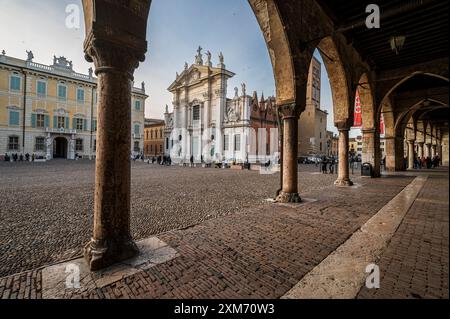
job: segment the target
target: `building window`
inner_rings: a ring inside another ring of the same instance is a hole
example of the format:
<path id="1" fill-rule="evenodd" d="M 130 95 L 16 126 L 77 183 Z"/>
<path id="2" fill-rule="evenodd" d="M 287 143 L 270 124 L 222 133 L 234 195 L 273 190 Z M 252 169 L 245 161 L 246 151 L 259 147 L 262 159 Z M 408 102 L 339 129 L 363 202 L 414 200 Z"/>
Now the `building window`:
<path id="1" fill-rule="evenodd" d="M 320 150 L 322 153 L 323 146 L 322 142 L 320 142 Z"/>
<path id="2" fill-rule="evenodd" d="M 78 118 L 76 119 L 75 120 L 75 125 L 74 129 L 79 130 L 83 130 L 84 128 L 84 120 L 79 118 Z"/>
<path id="3" fill-rule="evenodd" d="M 169 138 L 166 138 L 166 149 L 169 149 Z"/>
<path id="4" fill-rule="evenodd" d="M 224 151 L 228 151 L 229 149 L 229 135 L 224 135 Z"/>
<path id="5" fill-rule="evenodd" d="M 45 115 L 43 114 L 36 114 L 36 127 L 40 128 L 44 128 L 45 126 Z"/>
<path id="6" fill-rule="evenodd" d="M 84 103 L 85 97 L 84 93 L 84 89 L 82 88 L 78 88 L 77 91 L 77 101 L 81 103 Z"/>
<path id="7" fill-rule="evenodd" d="M 8 150 L 13 151 L 18 151 L 19 149 L 19 137 L 17 136 L 9 136 L 8 141 Z"/>
<path id="8" fill-rule="evenodd" d="M 16 75 L 12 75 L 10 79 L 10 90 L 13 91 L 20 91 L 21 87 L 21 79 L 20 77 Z"/>
<path id="9" fill-rule="evenodd" d="M 19 121 L 20 115 L 18 111 L 10 111 L 9 114 L 9 125 L 19 125 L 20 119 Z"/>
<path id="10" fill-rule="evenodd" d="M 150 133 L 151 139 L 153 139 L 153 130 L 151 130 Z"/>
<path id="11" fill-rule="evenodd" d="M 140 100 L 136 100 L 135 103 L 135 109 L 136 111 L 140 111 L 141 109 L 141 102 Z"/>
<path id="12" fill-rule="evenodd" d="M 58 116 L 57 119 L 57 127 L 58 129 L 63 128 L 65 128 L 65 124 L 66 118 L 62 116 Z"/>
<path id="13" fill-rule="evenodd" d="M 47 86 L 46 82 L 42 81 L 37 81 L 37 95 L 41 97 L 45 97 L 47 94 Z"/>
<path id="14" fill-rule="evenodd" d="M 164 151 L 163 150 L 163 146 L 164 145 L 160 144 L 160 152 Z"/>
<path id="15" fill-rule="evenodd" d="M 93 143 L 94 144 L 93 147 L 93 151 L 96 151 L 96 140 L 94 140 Z"/>
<path id="16" fill-rule="evenodd" d="M 61 100 L 67 100 L 67 86 L 60 84 L 58 84 L 58 98 Z"/>
<path id="17" fill-rule="evenodd" d="M 153 145 L 150 145 L 150 152 L 153 152 Z"/>
<path id="18" fill-rule="evenodd" d="M 83 139 L 76 139 L 75 150 L 78 151 L 83 151 Z"/>
<path id="19" fill-rule="evenodd" d="M 194 106 L 193 109 L 193 120 L 196 121 L 200 120 L 200 107 L 198 106 Z"/>
<path id="20" fill-rule="evenodd" d="M 139 135 L 140 133 L 140 125 L 136 124 L 134 127 L 134 131 L 135 135 Z"/>
<path id="21" fill-rule="evenodd" d="M 97 120 L 93 119 L 92 122 L 92 131 L 95 132 L 97 131 Z"/>
<path id="22" fill-rule="evenodd" d="M 134 141 L 134 151 L 136 152 L 140 152 L 140 148 L 139 143 L 137 140 L 135 143 Z"/>
<path id="23" fill-rule="evenodd" d="M 240 135 L 238 134 L 234 136 L 234 151 L 240 151 L 241 142 L 240 137 Z"/>
<path id="24" fill-rule="evenodd" d="M 45 149 L 45 138 L 43 137 L 36 137 L 35 140 L 35 151 L 44 151 Z"/>

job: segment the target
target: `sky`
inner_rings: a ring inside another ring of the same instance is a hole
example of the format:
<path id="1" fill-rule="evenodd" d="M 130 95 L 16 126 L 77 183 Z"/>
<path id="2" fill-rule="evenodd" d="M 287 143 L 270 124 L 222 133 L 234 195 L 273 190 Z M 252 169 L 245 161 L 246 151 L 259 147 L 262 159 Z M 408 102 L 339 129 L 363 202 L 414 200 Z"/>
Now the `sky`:
<path id="1" fill-rule="evenodd" d="M 147 32 L 148 50 L 145 60 L 135 72 L 135 86 L 139 87 L 143 80 L 146 84 L 146 92 L 149 96 L 146 102 L 146 117 L 163 118 L 166 103 L 171 108 L 172 97 L 167 89 L 174 80 L 176 72 L 181 73 L 185 62 L 194 63 L 196 51 L 199 45 L 205 50 L 211 51 L 213 65 L 217 65 L 219 52 L 223 53 L 227 69 L 237 74 L 228 83 L 228 96 L 233 95 L 235 86 L 240 88 L 241 83 L 246 83 L 249 94 L 256 90 L 259 97 L 263 91 L 265 97 L 275 95 L 274 77 L 268 51 L 261 30 L 247 0 L 152 0 Z M 32 50 L 35 62 L 52 65 L 53 55 L 64 56 L 73 62 L 75 71 L 86 74 L 91 64 L 85 61 L 83 52 L 84 28 L 81 0 L 0 0 L 0 50 L 5 50 L 8 56 L 26 59 L 26 50 Z M 328 111 L 328 129 L 338 133 L 333 124 L 332 99 L 328 77 L 320 55 L 316 51 L 316 56 L 322 64 L 321 108 Z M 67 28 L 66 20 L 70 13 L 66 13 L 66 7 L 72 4 L 78 6 L 80 14 L 79 28 Z"/>

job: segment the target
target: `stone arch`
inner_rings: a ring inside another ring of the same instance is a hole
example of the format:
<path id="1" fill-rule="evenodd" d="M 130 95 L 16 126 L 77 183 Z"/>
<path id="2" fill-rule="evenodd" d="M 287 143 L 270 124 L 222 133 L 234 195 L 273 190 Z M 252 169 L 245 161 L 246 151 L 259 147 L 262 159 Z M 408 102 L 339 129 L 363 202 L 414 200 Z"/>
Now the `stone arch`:
<path id="1" fill-rule="evenodd" d="M 388 97 L 381 105 L 381 114 L 383 114 L 384 121 L 385 127 L 385 136 L 388 137 L 394 137 L 395 135 L 395 117 L 391 102 L 391 101 Z"/>
<path id="2" fill-rule="evenodd" d="M 318 48 L 324 62 L 329 78 L 332 94 L 334 117 L 334 122 L 337 127 L 350 127 L 353 119 L 353 104 L 350 102 L 355 100 L 356 93 L 351 89 L 352 85 L 349 81 L 349 77 L 344 66 L 344 64 L 335 41 L 330 35 L 321 40 L 317 47 Z"/>
<path id="3" fill-rule="evenodd" d="M 448 78 L 441 75 L 436 74 L 428 72 L 416 71 L 407 76 L 403 78 L 391 87 L 384 95 L 381 100 L 381 103 L 393 93 L 398 87 L 412 78 L 418 75 L 424 75 L 437 78 L 449 82 Z M 380 103 L 379 109 L 381 109 L 381 105 Z"/>
<path id="4" fill-rule="evenodd" d="M 279 105 L 292 103 L 296 103 L 296 93 L 295 72 L 291 49 L 283 22 L 280 15 L 276 4 L 274 0 L 261 1 L 259 0 L 249 0 L 249 3 L 257 19 L 265 39 L 272 65 L 276 88 L 277 104 Z"/>
<path id="5" fill-rule="evenodd" d="M 359 79 L 357 88 L 359 95 L 361 103 L 362 111 L 362 130 L 366 129 L 377 128 L 379 121 L 379 115 L 382 112 L 375 109 L 375 100 L 373 92 L 373 87 L 372 83 L 369 78 L 368 73 L 364 72 Z"/>
<path id="6" fill-rule="evenodd" d="M 419 111 L 423 108 L 425 102 L 431 102 L 436 104 L 439 105 L 438 108 L 443 107 L 447 107 L 446 103 L 435 99 L 431 99 L 425 98 L 426 99 L 421 99 L 413 104 L 409 108 L 408 110 L 398 114 L 397 118 L 395 122 L 395 130 L 401 133 L 404 129 L 405 125 L 409 120 L 409 118 L 413 118 L 417 113 Z M 419 118 L 415 118 L 414 121 L 417 122 Z M 434 111 L 437 108 L 433 108 Z"/>

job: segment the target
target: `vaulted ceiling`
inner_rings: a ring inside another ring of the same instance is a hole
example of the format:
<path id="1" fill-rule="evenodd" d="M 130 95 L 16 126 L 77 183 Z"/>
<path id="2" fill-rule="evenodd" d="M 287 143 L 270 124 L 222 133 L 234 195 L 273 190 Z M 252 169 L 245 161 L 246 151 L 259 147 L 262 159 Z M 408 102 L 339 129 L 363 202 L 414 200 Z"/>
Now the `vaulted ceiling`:
<path id="1" fill-rule="evenodd" d="M 414 0 L 408 1 L 402 0 L 372 1 L 348 0 L 344 1 L 338 0 L 317 0 L 321 6 L 334 22 L 337 30 L 341 31 L 372 67 L 379 70 L 386 70 L 409 66 L 441 58 L 448 58 L 449 36 L 449 1 L 435 0 Z M 379 4 L 381 15 L 381 27 L 377 29 L 368 29 L 365 24 L 366 17 L 370 15 L 366 11 L 366 6 L 370 3 Z M 391 37 L 396 35 L 406 35 L 406 40 L 404 46 L 398 55 L 392 51 L 389 42 Z"/>

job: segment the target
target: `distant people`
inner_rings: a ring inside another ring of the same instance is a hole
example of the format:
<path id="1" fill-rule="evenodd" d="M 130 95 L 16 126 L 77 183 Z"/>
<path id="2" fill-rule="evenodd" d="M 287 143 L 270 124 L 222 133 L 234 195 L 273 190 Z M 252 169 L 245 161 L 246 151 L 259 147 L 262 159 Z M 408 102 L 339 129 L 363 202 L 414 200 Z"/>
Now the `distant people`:
<path id="1" fill-rule="evenodd" d="M 428 169 L 432 168 L 431 167 L 431 159 L 428 155 L 426 158 L 426 163 L 425 167 Z"/>
<path id="2" fill-rule="evenodd" d="M 437 169 L 440 165 L 440 159 L 439 155 L 436 155 L 435 158 L 435 166 Z"/>
<path id="3" fill-rule="evenodd" d="M 426 158 L 423 156 L 421 160 L 421 168 L 426 168 Z"/>
<path id="4" fill-rule="evenodd" d="M 190 166 L 193 167 L 194 165 L 194 157 L 195 156 L 191 155 L 190 160 Z"/>
<path id="5" fill-rule="evenodd" d="M 35 155 L 33 152 L 32 157 L 32 162 L 36 161 L 35 160 Z"/>
<path id="6" fill-rule="evenodd" d="M 30 154 L 28 153 L 26 153 L 25 156 L 26 161 L 29 162 L 30 158 Z"/>
<path id="7" fill-rule="evenodd" d="M 20 154 L 19 159 L 20 162 L 23 162 L 24 157 L 23 154 Z"/>
<path id="8" fill-rule="evenodd" d="M 326 157 L 324 156 L 322 159 L 321 163 L 322 167 L 320 168 L 322 168 L 322 172 L 323 174 L 327 174 L 327 166 L 328 162 Z"/>
<path id="9" fill-rule="evenodd" d="M 329 167 L 329 172 L 330 174 L 334 174 L 334 172 L 335 160 L 333 156 L 332 156 L 330 160 Z"/>
<path id="10" fill-rule="evenodd" d="M 10 158 L 8 154 L 6 152 L 4 158 L 4 159 L 6 162 L 10 162 Z"/>

